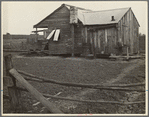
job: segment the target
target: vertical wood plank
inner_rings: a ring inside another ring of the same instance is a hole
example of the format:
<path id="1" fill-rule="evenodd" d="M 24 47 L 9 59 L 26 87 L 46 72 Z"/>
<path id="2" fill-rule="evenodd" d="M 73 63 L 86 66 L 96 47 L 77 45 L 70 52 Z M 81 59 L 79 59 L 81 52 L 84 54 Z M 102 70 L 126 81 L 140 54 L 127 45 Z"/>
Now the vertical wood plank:
<path id="1" fill-rule="evenodd" d="M 126 15 L 128 14 L 125 14 L 124 19 L 124 24 L 123 22 L 124 26 L 123 25 L 124 28 L 124 45 L 126 45 L 126 17 L 127 19 Z"/>
<path id="2" fill-rule="evenodd" d="M 102 30 L 103 36 L 103 50 L 105 53 L 105 29 Z"/>
<path id="3" fill-rule="evenodd" d="M 137 38 L 138 42 L 137 40 L 138 44 L 137 42 L 138 46 L 137 44 L 138 48 L 139 53 L 140 52 L 139 45 L 139 26 L 137 29 Z"/>
<path id="4" fill-rule="evenodd" d="M 129 22 L 128 17 L 129 12 L 127 12 L 126 17 L 126 26 L 127 24 L 126 31 L 126 44 L 128 47 L 129 41 L 128 43 L 129 35 L 128 37 L 129 33 L 128 35 L 129 29 L 129 25 L 128 20 Z"/>
<path id="5" fill-rule="evenodd" d="M 133 25 L 132 16 L 132 12 L 130 10 L 130 40 L 131 50 L 131 54 L 133 54 Z"/>
<path id="6" fill-rule="evenodd" d="M 75 25 L 71 24 L 71 32 L 72 44 L 72 58 L 74 55 L 74 43 L 75 45 L 74 40 L 74 26 Z"/>
<path id="7" fill-rule="evenodd" d="M 82 42 L 85 43 L 85 35 L 84 37 L 85 33 L 85 29 L 86 28 L 82 27 L 81 36 L 82 34 Z"/>
<path id="8" fill-rule="evenodd" d="M 105 41 L 104 46 L 104 53 L 106 50 L 108 39 L 107 35 L 108 37 L 107 32 L 108 34 L 107 29 L 105 29 L 105 39 L 104 43 Z"/>
<path id="9" fill-rule="evenodd" d="M 125 29 L 124 24 L 124 16 L 122 19 L 122 41 L 124 45 L 124 27 Z"/>
<path id="10" fill-rule="evenodd" d="M 100 48 L 100 39 L 101 31 L 99 29 L 97 33 L 98 33 L 98 38 L 97 36 L 98 42 L 98 47 L 99 53 L 101 49 Z"/>
<path id="11" fill-rule="evenodd" d="M 99 53 L 98 40 L 99 42 L 98 37 L 98 29 L 96 32 L 96 49 L 97 49 L 96 53 Z"/>
<path id="12" fill-rule="evenodd" d="M 120 35 L 120 21 L 117 26 L 117 43 L 119 41 Z"/>
<path id="13" fill-rule="evenodd" d="M 91 35 L 89 36 L 91 36 L 92 44 L 92 52 L 93 56 L 95 56 L 94 43 L 94 38 L 93 31 L 91 31 Z"/>
<path id="14" fill-rule="evenodd" d="M 87 41 L 87 27 L 85 27 L 85 43 L 89 43 Z"/>
<path id="15" fill-rule="evenodd" d="M 81 26 L 81 38 L 82 44 L 83 54 L 82 52 L 83 56 L 85 53 L 85 49 L 83 44 L 84 42 L 84 29 L 82 25 Z"/>
<path id="16" fill-rule="evenodd" d="M 116 42 L 115 47 L 115 54 L 117 55 L 118 54 L 118 50 L 116 49 L 117 47 L 119 35 L 118 32 L 119 32 L 117 27 L 115 30 L 115 33 Z"/>
<path id="17" fill-rule="evenodd" d="M 129 11 L 130 18 L 129 16 L 130 20 L 130 52 L 132 55 L 132 26 L 131 15 L 131 11 Z"/>
<path id="18" fill-rule="evenodd" d="M 112 29 L 114 28 L 109 28 L 108 31 L 108 41 L 107 45 L 108 49 L 107 47 L 107 52 L 109 55 L 112 51 L 112 49 L 113 41 L 112 43 L 113 39 L 112 35 L 113 36 L 112 34 L 113 30 Z"/>
<path id="19" fill-rule="evenodd" d="M 115 44 L 114 46 L 118 45 L 117 44 L 117 31 L 115 27 L 114 32 Z"/>
<path id="20" fill-rule="evenodd" d="M 82 35 L 81 33 L 82 37 L 82 43 L 83 47 L 82 45 L 83 49 L 83 55 L 85 55 L 86 57 L 87 52 L 86 54 L 87 48 L 85 43 L 86 43 L 85 30 L 85 26 L 84 28 L 81 24 L 82 28 Z"/>
<path id="21" fill-rule="evenodd" d="M 109 53 L 113 53 L 114 43 L 114 28 L 111 28 L 111 43 L 110 48 L 111 52 Z"/>
<path id="22" fill-rule="evenodd" d="M 122 18 L 120 21 L 120 36 L 119 40 L 122 39 L 122 34 L 123 36 L 122 31 Z"/>
<path id="23" fill-rule="evenodd" d="M 133 53 L 135 52 L 134 49 L 135 51 L 135 47 L 134 43 L 135 45 L 134 34 L 134 17 L 132 12 L 131 11 L 132 15 L 132 43 L 133 49 Z"/>
<path id="24" fill-rule="evenodd" d="M 109 50 L 110 46 L 110 40 L 111 42 L 110 38 L 111 40 L 110 31 L 112 30 L 108 29 L 105 29 L 105 53 L 109 53 L 110 49 Z"/>
<path id="25" fill-rule="evenodd" d="M 90 38 L 91 50 L 92 55 L 93 53 L 93 49 L 92 44 L 93 46 L 92 37 L 92 32 L 90 31 L 89 30 Z"/>
<path id="26" fill-rule="evenodd" d="M 96 31 L 93 32 L 94 44 L 94 48 L 96 48 Z"/>
<path id="27" fill-rule="evenodd" d="M 93 36 L 94 40 L 93 38 L 94 42 L 93 40 L 94 44 L 94 56 L 96 56 L 97 50 L 97 38 L 96 31 L 93 32 Z"/>
<path id="28" fill-rule="evenodd" d="M 113 44 L 112 49 L 112 53 L 115 53 L 115 51 L 116 39 L 115 34 L 116 36 L 115 29 L 114 27 L 113 29 L 113 35 L 112 33 L 113 37 L 112 35 L 113 39 Z"/>
<path id="29" fill-rule="evenodd" d="M 128 32 L 128 42 L 129 46 L 128 44 L 130 50 L 130 11 L 129 9 L 128 16 L 128 27 L 129 25 L 128 29 L 129 27 Z"/>

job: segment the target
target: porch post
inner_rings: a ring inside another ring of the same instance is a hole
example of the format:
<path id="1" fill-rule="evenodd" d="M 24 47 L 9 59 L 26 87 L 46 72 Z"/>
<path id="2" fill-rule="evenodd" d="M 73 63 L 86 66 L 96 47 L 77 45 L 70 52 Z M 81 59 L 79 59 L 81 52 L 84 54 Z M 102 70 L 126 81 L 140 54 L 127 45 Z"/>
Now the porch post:
<path id="1" fill-rule="evenodd" d="M 36 27 L 36 37 L 35 42 L 37 42 L 38 38 L 38 34 L 37 29 Z"/>

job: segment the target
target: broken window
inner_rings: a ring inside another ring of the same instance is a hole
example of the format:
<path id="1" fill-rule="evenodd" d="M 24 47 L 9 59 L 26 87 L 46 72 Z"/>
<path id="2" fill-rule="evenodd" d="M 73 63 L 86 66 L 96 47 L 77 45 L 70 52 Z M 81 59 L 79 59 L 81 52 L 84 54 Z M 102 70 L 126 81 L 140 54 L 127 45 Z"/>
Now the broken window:
<path id="1" fill-rule="evenodd" d="M 53 41 L 58 41 L 58 40 L 60 33 L 60 29 L 57 29 L 55 33 Z"/>
<path id="2" fill-rule="evenodd" d="M 48 35 L 47 40 L 51 39 L 51 38 L 53 35 L 55 31 L 56 30 L 52 30 L 52 32 Z"/>

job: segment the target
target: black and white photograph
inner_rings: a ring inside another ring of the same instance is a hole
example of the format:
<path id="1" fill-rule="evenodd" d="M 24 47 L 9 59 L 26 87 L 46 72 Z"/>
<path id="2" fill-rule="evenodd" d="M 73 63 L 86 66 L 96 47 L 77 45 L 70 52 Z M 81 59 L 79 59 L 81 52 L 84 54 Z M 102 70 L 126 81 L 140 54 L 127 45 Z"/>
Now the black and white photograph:
<path id="1" fill-rule="evenodd" d="M 148 115 L 148 32 L 148 1 L 1 1 L 1 115 L 4 116 L 60 116 L 116 116 L 144 116 Z"/>

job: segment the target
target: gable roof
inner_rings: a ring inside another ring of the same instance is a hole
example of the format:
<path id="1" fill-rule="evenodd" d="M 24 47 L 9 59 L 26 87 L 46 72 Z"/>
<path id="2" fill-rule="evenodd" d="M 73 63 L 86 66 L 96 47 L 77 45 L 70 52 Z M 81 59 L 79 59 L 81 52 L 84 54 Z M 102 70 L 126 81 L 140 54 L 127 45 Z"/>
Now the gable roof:
<path id="1" fill-rule="evenodd" d="M 90 11 L 92 10 L 82 8 L 80 7 L 73 6 L 71 5 L 63 4 L 59 7 L 49 15 L 42 20 L 40 22 L 33 26 L 33 28 L 34 28 L 38 27 L 39 23 L 40 24 L 52 15 L 56 12 L 60 10 L 61 8 L 66 7 L 69 11 L 70 9 L 70 7 L 75 7 L 79 10 L 86 11 Z M 41 28 L 46 28 L 44 27 L 40 27 Z"/>
<path id="2" fill-rule="evenodd" d="M 40 24 L 52 15 L 63 7 L 65 6 L 63 4 L 59 7 L 49 15 L 42 20 L 40 22 L 33 26 L 33 28 L 37 28 L 39 24 Z M 43 28 L 45 27 L 40 27 Z"/>
<path id="3" fill-rule="evenodd" d="M 39 25 L 43 22 L 56 12 L 60 10 L 61 8 L 66 7 L 69 11 L 70 9 L 70 7 L 74 7 L 77 8 L 78 12 L 78 18 L 83 24 L 84 25 L 99 25 L 114 24 L 118 23 L 125 14 L 132 8 L 128 7 L 130 8 L 124 8 L 114 9 L 99 11 L 93 11 L 89 9 L 86 9 L 70 5 L 64 4 L 63 4 L 59 7 L 53 12 L 45 18 L 35 25 L 32 27 L 37 28 L 37 27 L 40 28 L 44 28 Z M 111 18 L 113 15 L 115 20 L 113 21 L 111 21 Z M 136 20 L 139 26 L 140 26 L 136 18 L 135 16 L 135 18 Z"/>
<path id="4" fill-rule="evenodd" d="M 122 8 L 120 9 L 107 10 L 101 11 L 90 11 L 86 12 L 79 10 L 78 13 L 78 19 L 85 25 L 99 25 L 110 24 L 114 24 L 119 22 L 120 20 L 130 8 Z M 115 21 L 111 21 L 111 17 L 114 16 Z"/>

